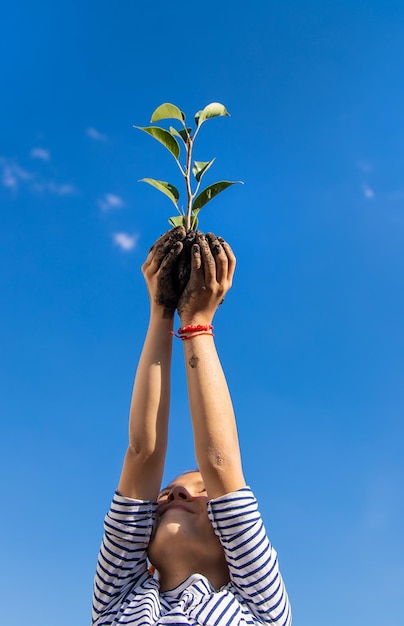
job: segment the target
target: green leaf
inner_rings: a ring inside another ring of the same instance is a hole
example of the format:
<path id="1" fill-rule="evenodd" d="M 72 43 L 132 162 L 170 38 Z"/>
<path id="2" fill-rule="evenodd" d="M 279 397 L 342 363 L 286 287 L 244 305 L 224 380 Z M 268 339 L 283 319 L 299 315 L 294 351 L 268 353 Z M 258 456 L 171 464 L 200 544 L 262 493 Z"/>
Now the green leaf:
<path id="1" fill-rule="evenodd" d="M 170 103 L 164 103 L 158 107 L 153 113 L 150 121 L 154 122 L 165 119 L 177 119 L 182 122 L 185 120 L 185 116 L 177 106 Z"/>
<path id="2" fill-rule="evenodd" d="M 159 127 L 144 127 L 134 126 L 138 129 L 143 131 L 147 133 L 153 137 L 158 141 L 164 145 L 173 155 L 177 161 L 180 153 L 180 147 L 176 139 L 171 135 L 169 131 Z"/>
<path id="3" fill-rule="evenodd" d="M 196 215 L 192 212 L 191 213 L 191 230 L 197 230 L 198 226 L 198 219 Z"/>
<path id="4" fill-rule="evenodd" d="M 171 134 L 176 136 L 181 137 L 185 144 L 186 142 L 187 144 L 188 134 L 190 137 L 192 129 L 190 128 L 178 130 L 171 126 L 170 125 L 169 131 Z"/>
<path id="5" fill-rule="evenodd" d="M 192 211 L 197 215 L 202 207 L 206 204 L 217 195 L 230 186 L 234 184 L 243 184 L 242 181 L 236 181 L 232 182 L 228 181 L 218 181 L 208 187 L 200 193 L 194 201 L 192 207 Z"/>
<path id="6" fill-rule="evenodd" d="M 188 137 L 190 137 L 191 136 L 192 128 L 187 128 L 186 130 L 184 129 L 180 130 L 179 133 L 185 143 L 187 143 Z"/>
<path id="7" fill-rule="evenodd" d="M 143 178 L 138 182 L 144 182 L 154 187 L 169 197 L 178 210 L 177 200 L 178 201 L 180 195 L 178 189 L 174 186 L 167 182 L 153 179 L 151 178 Z"/>
<path id="8" fill-rule="evenodd" d="M 180 216 L 176 216 L 169 218 L 168 223 L 173 227 L 181 226 L 181 225 L 185 227 L 185 217 L 182 215 L 178 215 Z"/>
<path id="9" fill-rule="evenodd" d="M 171 217 L 168 221 L 171 226 L 175 228 L 176 227 L 181 225 L 185 228 L 187 227 L 186 222 L 186 216 L 184 215 L 179 215 L 181 216 L 175 216 Z M 191 213 L 191 221 L 190 219 L 191 226 L 191 230 L 196 230 L 198 226 L 198 219 L 196 215 L 192 212 Z"/>
<path id="10" fill-rule="evenodd" d="M 212 161 L 204 162 L 197 162 L 196 160 L 192 168 L 192 172 L 197 181 L 199 182 L 205 173 L 211 166 L 215 160 L 215 159 L 210 160 Z"/>
<path id="11" fill-rule="evenodd" d="M 202 110 L 200 110 L 196 112 L 194 118 L 195 124 L 198 125 L 199 123 L 199 119 L 202 112 Z"/>
<path id="12" fill-rule="evenodd" d="M 198 126 L 208 119 L 215 117 L 222 116 L 228 116 L 230 115 L 223 104 L 215 102 L 208 105 L 203 109 L 195 114 L 195 120 Z"/>

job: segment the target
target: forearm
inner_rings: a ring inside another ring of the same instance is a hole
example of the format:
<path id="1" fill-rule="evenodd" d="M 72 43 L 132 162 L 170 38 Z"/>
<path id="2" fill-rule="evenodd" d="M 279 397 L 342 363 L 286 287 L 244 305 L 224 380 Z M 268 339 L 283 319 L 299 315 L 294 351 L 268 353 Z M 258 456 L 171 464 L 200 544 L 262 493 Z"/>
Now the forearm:
<path id="1" fill-rule="evenodd" d="M 163 473 L 167 442 L 168 421 L 170 400 L 170 374 L 172 350 L 172 334 L 173 320 L 163 316 L 160 310 L 154 311 L 152 307 L 148 330 L 137 369 L 132 395 L 129 424 L 129 444 L 119 487 L 120 493 L 129 497 L 144 499 L 155 499 L 160 487 Z"/>
<path id="2" fill-rule="evenodd" d="M 225 377 L 215 346 L 213 337 L 206 335 L 198 335 L 183 341 L 189 397 L 190 408 L 193 426 L 196 459 L 201 472 L 210 498 L 215 498 L 226 493 L 239 489 L 245 485 L 233 406 Z"/>

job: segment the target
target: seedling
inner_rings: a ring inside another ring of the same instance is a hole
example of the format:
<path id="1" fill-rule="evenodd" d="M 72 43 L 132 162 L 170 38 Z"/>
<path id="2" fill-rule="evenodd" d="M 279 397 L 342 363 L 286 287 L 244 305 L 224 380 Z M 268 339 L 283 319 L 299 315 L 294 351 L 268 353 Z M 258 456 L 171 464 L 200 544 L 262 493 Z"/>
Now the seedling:
<path id="1" fill-rule="evenodd" d="M 169 119 L 176 119 L 182 125 L 179 130 L 171 126 L 167 130 L 158 126 L 143 127 L 135 126 L 150 135 L 162 144 L 173 156 L 184 179 L 187 202 L 186 203 L 186 210 L 179 206 L 180 192 L 175 186 L 167 182 L 150 178 L 144 178 L 140 180 L 154 187 L 167 196 L 173 203 L 179 215 L 169 218 L 170 225 L 174 227 L 183 225 L 188 232 L 196 229 L 198 225 L 198 216 L 201 209 L 212 199 L 227 188 L 243 181 L 219 181 L 208 186 L 200 192 L 202 178 L 212 165 L 215 159 L 208 161 L 193 161 L 193 149 L 196 138 L 204 122 L 214 117 L 229 116 L 225 106 L 219 103 L 211 103 L 194 115 L 195 130 L 187 126 L 185 114 L 176 106 L 170 103 L 163 103 L 152 113 L 151 123 Z M 180 160 L 181 146 L 183 147 L 184 157 L 183 164 Z"/>

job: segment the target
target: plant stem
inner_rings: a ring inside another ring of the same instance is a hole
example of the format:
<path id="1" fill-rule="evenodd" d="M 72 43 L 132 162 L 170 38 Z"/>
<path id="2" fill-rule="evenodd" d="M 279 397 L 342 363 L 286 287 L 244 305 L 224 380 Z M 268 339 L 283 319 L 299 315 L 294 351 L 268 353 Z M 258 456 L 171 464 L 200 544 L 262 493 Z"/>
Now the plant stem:
<path id="1" fill-rule="evenodd" d="M 186 229 L 188 232 L 191 228 L 191 220 L 192 200 L 193 198 L 191 186 L 191 167 L 192 157 L 193 139 L 188 135 L 186 146 L 186 156 L 185 175 L 185 179 L 187 195 L 187 200 L 186 223 Z"/>

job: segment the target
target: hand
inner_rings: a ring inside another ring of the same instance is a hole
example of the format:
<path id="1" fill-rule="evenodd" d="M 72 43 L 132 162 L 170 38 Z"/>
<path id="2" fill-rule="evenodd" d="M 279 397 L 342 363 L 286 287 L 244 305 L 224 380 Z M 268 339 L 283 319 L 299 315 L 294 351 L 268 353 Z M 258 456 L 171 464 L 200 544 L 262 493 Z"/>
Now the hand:
<path id="1" fill-rule="evenodd" d="M 181 325 L 196 324 L 210 324 L 217 309 L 231 285 L 236 263 L 235 257 L 229 245 L 222 238 L 218 238 L 210 232 L 205 236 L 198 231 L 195 243 L 191 251 L 191 273 L 190 278 L 178 302 L 178 311 L 181 321 Z"/>
<path id="2" fill-rule="evenodd" d="M 152 307 L 156 306 L 162 309 L 163 313 L 163 317 L 173 317 L 177 306 L 180 294 L 176 291 L 172 278 L 172 272 L 174 264 L 182 250 L 183 246 L 182 241 L 185 237 L 186 233 L 184 228 L 181 226 L 168 231 L 157 240 L 150 250 L 147 258 L 142 266 L 142 270 L 147 286 L 151 304 Z"/>

